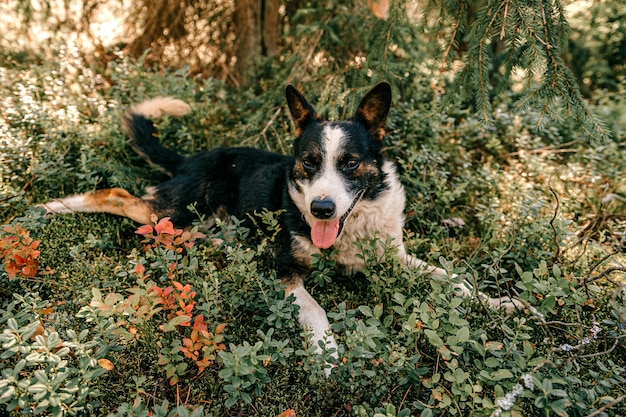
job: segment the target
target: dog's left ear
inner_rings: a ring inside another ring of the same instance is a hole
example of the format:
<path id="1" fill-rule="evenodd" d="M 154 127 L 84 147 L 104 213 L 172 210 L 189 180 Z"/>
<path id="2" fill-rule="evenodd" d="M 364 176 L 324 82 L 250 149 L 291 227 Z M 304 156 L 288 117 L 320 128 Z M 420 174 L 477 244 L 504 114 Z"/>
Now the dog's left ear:
<path id="1" fill-rule="evenodd" d="M 361 101 L 357 110 L 355 118 L 360 123 L 364 125 L 372 137 L 380 141 L 384 139 L 387 117 L 390 109 L 392 98 L 392 92 L 390 84 L 386 82 L 381 82 L 374 87 Z"/>

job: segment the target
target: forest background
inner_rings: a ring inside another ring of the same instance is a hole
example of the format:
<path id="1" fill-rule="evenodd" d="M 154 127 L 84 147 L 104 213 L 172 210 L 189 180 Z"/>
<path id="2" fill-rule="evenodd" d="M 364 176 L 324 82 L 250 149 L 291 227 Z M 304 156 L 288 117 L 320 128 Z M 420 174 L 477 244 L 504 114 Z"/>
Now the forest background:
<path id="1" fill-rule="evenodd" d="M 0 49 L 0 311 L 0 406 L 11 415 L 214 416 L 278 415 L 419 416 L 609 416 L 626 415 L 626 263 L 626 101 L 626 6 L 622 1 L 434 0 L 418 2 L 230 0 L 189 1 L 15 0 L 2 2 Z M 165 218 L 141 228 L 128 220 L 100 214 L 45 217 L 36 205 L 52 198 L 107 187 L 122 187 L 136 194 L 162 178 L 131 151 L 118 120 L 130 104 L 159 95 L 172 95 L 190 102 L 195 112 L 181 120 L 166 118 L 158 123 L 166 145 L 187 155 L 217 146 L 251 146 L 289 154 L 293 131 L 282 96 L 286 83 L 296 84 L 326 118 L 349 118 L 364 92 L 383 79 L 392 83 L 394 94 L 385 153 L 396 159 L 407 194 L 406 242 L 410 252 L 461 275 L 489 294 L 517 296 L 528 308 L 512 315 L 488 310 L 476 301 L 454 297 L 447 279 L 433 279 L 402 268 L 391 249 L 382 257 L 374 256 L 374 242 L 361 243 L 372 259 L 358 280 L 337 276 L 327 255 L 319 258 L 306 285 L 326 310 L 339 343 L 339 362 L 328 379 L 322 368 L 333 357 L 314 353 L 297 324 L 297 307 L 284 298 L 272 266 L 277 213 L 260 213 L 254 218 L 268 230 L 259 236 L 234 222 L 208 227 L 201 217 L 192 231 L 175 230 Z M 227 238 L 221 248 L 214 248 L 200 233 Z"/>

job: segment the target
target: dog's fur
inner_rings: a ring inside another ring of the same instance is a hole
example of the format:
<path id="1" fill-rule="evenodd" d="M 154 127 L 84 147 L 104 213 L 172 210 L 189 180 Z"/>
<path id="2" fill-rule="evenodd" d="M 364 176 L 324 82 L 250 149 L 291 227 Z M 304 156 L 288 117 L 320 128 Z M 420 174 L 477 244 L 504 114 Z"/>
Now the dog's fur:
<path id="1" fill-rule="evenodd" d="M 155 98 L 135 106 L 123 116 L 123 125 L 136 151 L 172 177 L 152 189 L 144 197 L 138 198 L 119 188 L 103 190 L 52 201 L 44 205 L 49 213 L 90 212 L 104 212 L 128 217 L 141 224 L 149 224 L 153 212 L 160 218 L 168 216 L 177 227 L 189 227 L 195 216 L 186 208 L 194 202 L 198 211 L 210 217 L 225 217 L 233 215 L 246 220 L 247 214 L 266 209 L 273 211 L 283 210 L 279 218 L 281 229 L 276 263 L 278 275 L 285 288 L 286 296 L 293 294 L 300 309 L 298 321 L 312 332 L 311 341 L 317 347 L 323 342 L 327 348 L 337 348 L 325 312 L 304 288 L 304 281 L 310 269 L 312 255 L 331 247 L 336 250 L 335 262 L 349 274 L 365 267 L 356 241 L 367 237 L 390 238 L 402 262 L 430 274 L 447 275 L 444 270 L 430 266 L 406 253 L 402 238 L 404 216 L 405 194 L 393 163 L 382 155 L 383 140 L 392 97 L 389 83 L 379 83 L 362 99 L 353 119 L 335 122 L 322 120 L 302 94 L 291 85 L 286 88 L 287 103 L 295 126 L 294 156 L 286 156 L 249 148 L 218 148 L 186 158 L 159 145 L 151 118 L 158 118 L 163 113 L 180 117 L 190 112 L 190 107 L 182 101 L 170 98 Z M 505 308 L 510 311 L 521 306 L 518 300 L 485 297 L 482 293 L 472 294 L 471 286 L 459 284 L 454 286 L 463 296 L 476 295 L 492 308 Z"/>

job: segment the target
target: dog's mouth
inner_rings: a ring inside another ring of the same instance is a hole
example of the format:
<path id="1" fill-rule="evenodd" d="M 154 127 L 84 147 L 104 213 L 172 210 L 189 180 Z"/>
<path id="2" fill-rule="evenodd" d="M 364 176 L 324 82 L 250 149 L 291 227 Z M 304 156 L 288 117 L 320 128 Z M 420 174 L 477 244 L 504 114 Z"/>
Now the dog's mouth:
<path id="1" fill-rule="evenodd" d="M 340 218 L 331 220 L 318 220 L 313 223 L 311 227 L 311 240 L 316 247 L 320 249 L 326 249 L 331 247 L 336 241 L 342 232 L 345 222 L 348 218 L 356 205 L 363 195 L 366 190 L 361 190 L 357 195 L 346 212 Z"/>

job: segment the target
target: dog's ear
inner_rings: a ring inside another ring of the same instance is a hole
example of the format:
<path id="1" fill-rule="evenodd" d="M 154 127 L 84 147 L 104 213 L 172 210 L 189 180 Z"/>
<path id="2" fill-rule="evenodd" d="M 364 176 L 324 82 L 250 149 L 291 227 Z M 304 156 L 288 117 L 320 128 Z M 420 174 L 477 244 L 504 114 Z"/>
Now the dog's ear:
<path id="1" fill-rule="evenodd" d="M 299 136 L 302 130 L 309 124 L 320 119 L 312 106 L 306 99 L 292 84 L 286 86 L 286 97 L 291 116 L 296 128 L 295 136 Z"/>
<path id="2" fill-rule="evenodd" d="M 390 109 L 392 98 L 392 92 L 390 84 L 386 82 L 381 82 L 374 87 L 361 101 L 357 110 L 355 118 L 360 123 L 364 125 L 372 137 L 380 141 L 384 139 L 387 117 Z"/>

